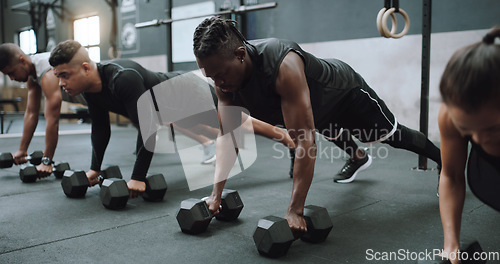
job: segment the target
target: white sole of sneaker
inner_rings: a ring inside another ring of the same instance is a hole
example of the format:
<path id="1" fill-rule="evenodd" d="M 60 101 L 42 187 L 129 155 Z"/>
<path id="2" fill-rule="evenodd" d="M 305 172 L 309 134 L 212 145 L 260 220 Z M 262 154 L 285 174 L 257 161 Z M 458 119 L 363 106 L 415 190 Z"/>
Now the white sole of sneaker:
<path id="1" fill-rule="evenodd" d="M 369 154 L 368 157 L 368 161 L 359 168 L 350 178 L 343 180 L 337 180 L 334 182 L 339 183 L 349 183 L 353 181 L 359 172 L 363 171 L 364 170 L 370 166 L 372 162 L 372 158 Z"/>
<path id="2" fill-rule="evenodd" d="M 216 159 L 216 155 L 214 155 L 214 156 L 206 160 L 201 162 L 201 164 L 205 164 L 204 165 L 213 163 Z"/>

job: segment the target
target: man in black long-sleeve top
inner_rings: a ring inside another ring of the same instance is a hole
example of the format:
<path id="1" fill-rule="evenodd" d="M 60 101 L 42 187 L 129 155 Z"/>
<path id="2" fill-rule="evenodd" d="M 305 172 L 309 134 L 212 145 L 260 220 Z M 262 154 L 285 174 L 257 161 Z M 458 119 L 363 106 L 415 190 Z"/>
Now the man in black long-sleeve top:
<path id="1" fill-rule="evenodd" d="M 96 63 L 90 60 L 88 53 L 77 41 L 69 40 L 58 44 L 52 52 L 49 61 L 54 70 L 55 75 L 59 78 L 59 85 L 69 94 L 73 96 L 82 93 L 87 101 L 89 110 L 92 120 L 91 140 L 93 149 L 91 166 L 87 174 L 91 185 L 98 183 L 97 177 L 100 173 L 101 166 L 106 148 L 109 142 L 111 132 L 110 127 L 109 112 L 113 112 L 129 118 L 132 124 L 138 128 L 139 122 L 137 108 L 137 100 L 145 91 L 177 74 L 172 72 L 168 74 L 151 72 L 145 69 L 140 65 L 130 60 L 119 59 L 104 63 Z M 137 138 L 136 159 L 131 178 L 128 184 L 131 197 L 136 197 L 146 189 L 144 181 L 152 159 L 153 153 L 147 150 L 144 146 L 140 130 Z"/>

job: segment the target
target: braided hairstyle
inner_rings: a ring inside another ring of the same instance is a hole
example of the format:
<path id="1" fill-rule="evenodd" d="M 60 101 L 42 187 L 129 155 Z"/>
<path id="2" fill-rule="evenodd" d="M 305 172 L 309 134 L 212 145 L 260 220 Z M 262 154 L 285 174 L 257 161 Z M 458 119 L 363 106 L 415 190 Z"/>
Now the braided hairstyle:
<path id="1" fill-rule="evenodd" d="M 456 51 L 448 63 L 442 76 L 440 83 L 440 92 L 444 103 L 457 106 L 469 112 L 473 112 L 486 104 L 490 104 L 494 101 L 496 106 L 500 105 L 500 45 L 495 43 L 495 39 L 500 37 L 500 27 L 495 27 L 484 37 L 482 41 L 465 47 Z"/>
<path id="2" fill-rule="evenodd" d="M 216 54 L 222 55 L 223 57 L 228 58 L 233 55 L 235 50 L 246 42 L 245 37 L 238 30 L 235 26 L 237 22 L 233 20 L 225 19 L 218 17 L 212 17 L 206 19 L 198 25 L 194 33 L 193 40 L 193 50 L 196 57 L 202 59 L 210 56 Z"/>

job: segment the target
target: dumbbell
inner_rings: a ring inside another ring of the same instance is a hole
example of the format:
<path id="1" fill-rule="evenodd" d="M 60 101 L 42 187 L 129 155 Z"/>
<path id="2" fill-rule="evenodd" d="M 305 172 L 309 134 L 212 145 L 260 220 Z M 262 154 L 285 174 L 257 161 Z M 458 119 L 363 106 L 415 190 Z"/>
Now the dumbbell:
<path id="1" fill-rule="evenodd" d="M 295 239 L 286 219 L 275 216 L 268 216 L 259 220 L 257 227 L 253 235 L 253 238 L 258 251 L 261 255 L 272 258 L 277 258 L 285 255 Z M 308 231 L 300 237 L 301 240 L 312 243 L 319 243 L 325 241 L 333 226 L 333 225 L 326 209 L 325 208 L 313 205 L 304 206 L 304 211 L 303 216 L 306 222 Z"/>
<path id="2" fill-rule="evenodd" d="M 38 176 L 38 172 L 35 165 L 23 165 L 20 170 L 19 175 L 22 182 L 27 183 L 35 182 L 37 180 Z M 52 170 L 54 175 L 57 179 L 61 179 L 62 178 L 65 171 L 66 170 L 70 170 L 70 166 L 67 162 L 64 162 L 54 165 Z"/>
<path id="3" fill-rule="evenodd" d="M 125 180 L 121 181 L 119 180 L 123 178 L 120 170 L 118 166 L 111 166 L 101 171 L 101 173 L 98 177 L 101 188 L 100 193 L 101 200 L 104 206 L 109 209 L 120 209 L 125 207 L 129 196 L 129 191 Z M 89 186 L 88 179 L 85 172 L 81 171 L 68 171 L 64 176 L 61 182 L 64 193 L 71 198 L 75 198 L 84 197 Z M 162 201 L 167 189 L 167 184 L 162 174 L 154 174 L 146 176 L 146 192 L 142 195 L 145 200 L 150 201 Z"/>
<path id="4" fill-rule="evenodd" d="M 126 181 L 120 178 L 110 178 L 111 174 L 107 173 L 107 179 L 102 180 L 101 188 L 99 196 L 104 207 L 108 209 L 115 210 L 121 209 L 126 206 L 129 196 L 129 190 Z M 145 181 L 146 185 L 146 189 L 142 196 L 144 200 L 148 201 L 157 202 L 163 200 L 165 194 L 167 190 L 167 185 L 164 176 L 160 174 L 147 175 Z M 119 175 L 121 178 L 121 173 Z"/>
<path id="5" fill-rule="evenodd" d="M 164 178 L 163 174 L 151 174 L 146 176 L 145 181 L 146 185 L 146 189 L 144 193 L 142 194 L 142 198 L 147 201 L 155 202 L 162 201 L 165 195 L 168 188 L 165 178 Z"/>
<path id="6" fill-rule="evenodd" d="M 141 195 L 144 200 L 148 201 L 157 202 L 163 200 L 164 197 L 168 188 L 166 181 L 163 174 L 148 174 L 145 179 L 146 188 L 145 192 Z M 120 170 L 118 166 L 111 166 L 100 172 L 103 178 L 102 180 L 112 178 L 123 178 Z"/>
<path id="7" fill-rule="evenodd" d="M 84 171 L 77 171 L 69 170 L 64 172 L 61 182 L 62 189 L 66 196 L 73 198 L 77 198 L 84 197 L 86 193 L 89 186 L 89 181 Z M 117 178 L 121 179 L 122 177 L 121 173 L 118 166 L 111 166 L 101 171 L 101 175 L 98 176 L 100 187 L 105 179 L 112 178 Z"/>
<path id="8" fill-rule="evenodd" d="M 478 241 L 470 238 L 464 238 L 466 239 L 461 239 L 460 244 L 460 248 L 461 264 L 483 264 L 487 262 L 486 260 L 474 260 L 474 254 L 477 254 L 476 259 L 483 251 Z M 451 260 L 445 259 L 441 260 L 441 257 L 437 257 L 437 260 L 429 260 L 425 259 L 421 260 L 418 260 L 417 264 L 451 264 Z"/>
<path id="9" fill-rule="evenodd" d="M 104 207 L 111 209 L 120 209 L 125 207 L 129 197 L 129 193 L 126 181 L 122 179 L 122 176 L 118 166 L 111 166 L 101 171 L 102 172 L 98 177 L 99 181 L 99 186 L 101 186 L 101 190 L 99 196 Z M 61 181 L 61 185 L 66 196 L 72 198 L 79 198 L 84 197 L 89 187 L 90 187 L 88 179 L 84 171 L 80 171 L 66 170 Z"/>
<path id="10" fill-rule="evenodd" d="M 181 202 L 180 208 L 177 214 L 176 218 L 180 227 L 182 232 L 190 234 L 198 234 L 204 232 L 207 228 L 212 218 L 213 218 L 204 199 L 191 198 Z M 242 201 L 237 191 L 235 190 L 224 189 L 222 193 L 219 213 L 215 217 L 216 219 L 222 221 L 233 221 L 237 219 L 244 206 Z"/>
<path id="11" fill-rule="evenodd" d="M 9 168 L 13 166 L 14 164 L 14 159 L 13 155 L 9 152 L 3 152 L 5 153 L 0 153 L 0 168 Z M 29 162 L 34 165 L 39 165 L 41 162 L 43 156 L 43 152 L 41 151 L 35 151 L 26 157 Z"/>

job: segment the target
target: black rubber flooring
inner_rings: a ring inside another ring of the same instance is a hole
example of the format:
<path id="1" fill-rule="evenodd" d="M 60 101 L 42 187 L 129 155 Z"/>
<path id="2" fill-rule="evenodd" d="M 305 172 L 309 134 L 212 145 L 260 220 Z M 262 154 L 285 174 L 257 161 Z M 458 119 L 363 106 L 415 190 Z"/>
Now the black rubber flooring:
<path id="1" fill-rule="evenodd" d="M 346 161 L 332 155 L 338 156 L 338 150 L 325 141 L 318 141 L 319 151 L 328 148 L 317 157 L 315 175 L 306 203 L 326 207 L 334 226 L 326 242 L 319 244 L 308 244 L 299 240 L 293 243 L 287 255 L 279 259 L 269 259 L 260 256 L 255 247 L 252 236 L 259 219 L 269 215 L 284 216 L 291 193 L 292 180 L 288 177 L 289 159 L 276 157 L 284 148 L 267 139 L 257 136 L 257 159 L 252 166 L 229 180 L 225 187 L 238 190 L 245 205 L 238 221 L 229 223 L 213 220 L 206 232 L 195 236 L 182 233 L 175 218 L 181 200 L 193 197 L 201 198 L 210 194 L 211 186 L 190 192 L 178 154 L 155 154 L 150 171 L 165 174 L 169 188 L 164 201 L 157 203 L 145 202 L 141 198 L 130 200 L 125 210 L 115 211 L 107 210 L 99 203 L 99 187 L 90 188 L 84 199 L 68 199 L 62 191 L 60 181 L 52 176 L 32 184 L 21 183 L 18 176 L 18 167 L 0 170 L 0 263 L 389 263 L 416 263 L 416 261 L 403 259 L 417 253 L 441 248 L 443 237 L 436 194 L 437 172 L 412 170 L 417 164 L 417 155 L 378 144 L 371 149 L 375 157 L 373 164 L 350 184 L 333 184 L 332 177 Z M 500 254 L 500 214 L 481 203 L 468 190 L 462 223 L 462 235 L 476 237 L 486 252 Z M 104 162 L 120 166 L 125 179 L 129 179 L 133 167 L 136 132 L 133 128 L 114 127 Z M 60 135 L 55 159 L 70 162 L 72 169 L 89 169 L 91 153 L 90 134 Z M 13 152 L 18 148 L 19 138 L 2 136 L 0 142 L 2 152 Z M 44 136 L 33 137 L 30 150 L 43 149 Z M 386 260 L 375 259 L 376 254 L 397 254 L 398 259 Z M 88 130 L 88 125 L 66 125 L 67 129 Z M 500 263 L 491 259 L 488 263 Z M 436 166 L 429 161 L 430 168 Z"/>

